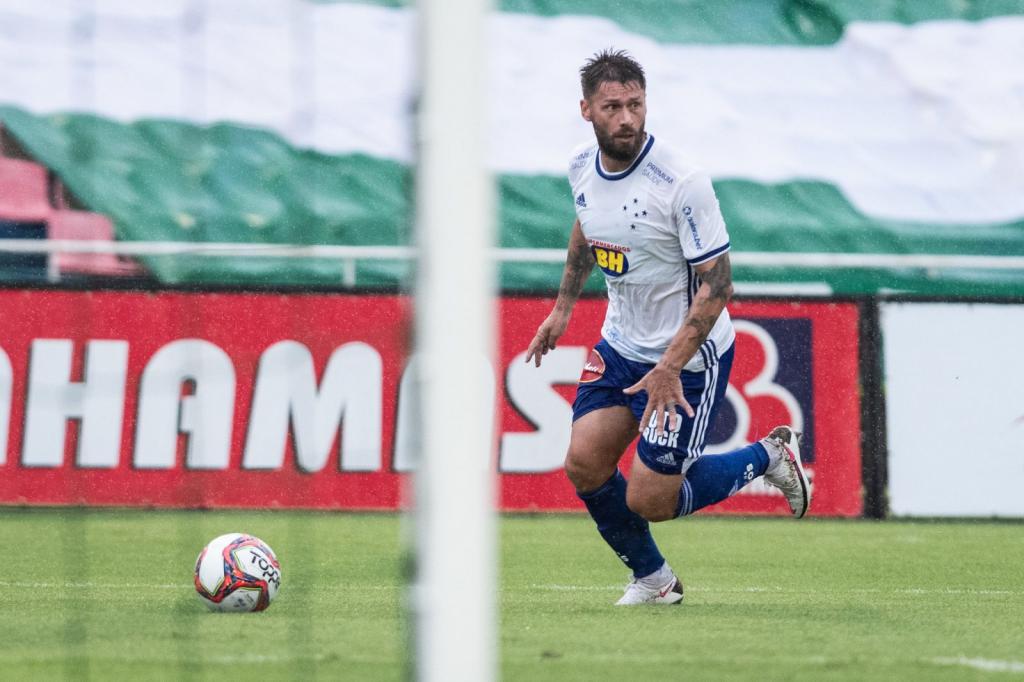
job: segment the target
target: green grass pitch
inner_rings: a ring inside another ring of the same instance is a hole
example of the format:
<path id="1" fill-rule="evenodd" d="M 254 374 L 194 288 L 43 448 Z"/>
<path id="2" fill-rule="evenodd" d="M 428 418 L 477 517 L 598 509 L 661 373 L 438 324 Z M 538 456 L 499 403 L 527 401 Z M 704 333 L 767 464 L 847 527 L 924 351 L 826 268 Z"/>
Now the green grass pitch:
<path id="1" fill-rule="evenodd" d="M 1024 527 L 1017 523 L 898 522 L 697 518 L 656 526 L 656 537 L 688 587 L 683 607 L 614 608 L 626 575 L 585 516 L 511 516 L 501 520 L 500 669 L 504 680 L 901 680 L 1006 679 L 1024 671 Z M 8 509 L 0 511 L 0 537 L 4 553 L 0 578 L 0 675 L 3 679 L 178 680 L 402 680 L 408 675 L 401 540 L 403 520 L 396 515 L 277 512 L 184 512 Z M 267 613 L 239 615 L 209 614 L 192 592 L 192 565 L 203 544 L 216 535 L 235 530 L 257 534 L 275 549 L 283 565 L 282 591 Z M 461 599 L 458 576 L 451 576 L 452 599 Z"/>

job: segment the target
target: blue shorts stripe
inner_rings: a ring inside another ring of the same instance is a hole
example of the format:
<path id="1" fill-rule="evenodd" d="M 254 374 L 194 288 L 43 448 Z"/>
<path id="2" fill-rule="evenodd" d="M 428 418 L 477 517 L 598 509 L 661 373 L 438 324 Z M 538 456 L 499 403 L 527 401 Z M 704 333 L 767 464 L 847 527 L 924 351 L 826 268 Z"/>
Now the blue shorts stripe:
<path id="1" fill-rule="evenodd" d="M 698 457 L 702 449 L 702 440 L 701 425 L 705 414 L 708 409 L 710 401 L 708 396 L 713 395 L 714 389 L 713 383 L 709 381 L 710 377 L 710 371 L 706 368 L 703 373 L 703 388 L 699 402 L 695 411 L 687 452 L 687 457 Z"/>
<path id="2" fill-rule="evenodd" d="M 708 385 L 710 389 L 708 405 L 704 412 L 700 426 L 700 434 L 698 442 L 698 457 L 702 455 L 706 441 L 707 432 L 710 424 L 710 418 L 713 413 L 716 400 L 717 386 L 717 382 L 720 364 L 716 363 L 710 367 L 710 376 L 708 380 Z"/>
<path id="3" fill-rule="evenodd" d="M 709 394 L 714 390 L 709 381 L 710 376 L 710 372 L 707 368 L 704 372 L 704 389 L 701 395 L 701 398 L 694 415 L 694 424 L 691 433 L 689 446 L 687 456 L 695 458 L 700 456 L 701 426 L 705 412 L 707 408 Z"/>

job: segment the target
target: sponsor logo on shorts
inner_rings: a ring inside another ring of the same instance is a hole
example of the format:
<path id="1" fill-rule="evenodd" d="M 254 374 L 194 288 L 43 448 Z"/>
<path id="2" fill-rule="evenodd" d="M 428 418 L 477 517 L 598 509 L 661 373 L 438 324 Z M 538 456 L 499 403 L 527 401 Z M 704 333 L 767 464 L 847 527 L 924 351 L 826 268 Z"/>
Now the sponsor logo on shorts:
<path id="1" fill-rule="evenodd" d="M 602 357 L 596 349 L 592 349 L 582 371 L 579 381 L 579 383 L 590 383 L 598 380 L 603 377 L 606 367 L 605 362 Z"/>
<path id="2" fill-rule="evenodd" d="M 643 433 L 643 439 L 653 445 L 671 448 L 679 448 L 678 442 L 680 433 L 683 422 L 682 416 L 669 419 L 666 427 L 659 436 L 657 430 L 657 415 L 652 413 L 651 417 L 648 424 Z M 663 461 L 663 457 L 670 457 L 671 461 L 665 463 L 675 464 L 675 457 L 670 453 L 665 453 L 656 460 Z"/>

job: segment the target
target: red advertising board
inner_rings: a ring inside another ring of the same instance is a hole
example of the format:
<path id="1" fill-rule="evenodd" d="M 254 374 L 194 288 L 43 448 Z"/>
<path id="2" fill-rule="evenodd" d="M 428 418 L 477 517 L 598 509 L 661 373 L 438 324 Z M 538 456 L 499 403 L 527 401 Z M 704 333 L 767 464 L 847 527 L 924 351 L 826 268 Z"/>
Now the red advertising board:
<path id="1" fill-rule="evenodd" d="M 812 515 L 855 516 L 862 513 L 859 386 L 858 381 L 858 310 L 855 304 L 735 302 L 729 306 L 737 330 L 736 352 L 726 401 L 709 432 L 707 454 L 722 452 L 758 440 L 778 424 L 793 424 L 804 432 L 802 452 L 813 486 Z M 508 434 L 530 432 L 544 416 L 544 410 L 535 410 L 532 418 L 524 418 L 524 406 L 516 404 L 508 375 L 521 361 L 521 353 L 552 306 L 552 299 L 504 299 L 502 306 L 501 366 L 507 368 L 502 413 L 503 445 L 508 445 Z M 502 466 L 501 491 L 503 509 L 580 509 L 573 490 L 561 472 L 517 474 Z M 724 513 L 789 515 L 788 507 L 781 495 L 758 479 L 737 495 L 706 511 Z M 606 303 L 601 298 L 579 301 L 567 334 L 560 340 L 560 348 L 587 348 L 598 341 Z M 574 383 L 558 386 L 565 400 L 572 402 Z M 624 473 L 631 459 L 623 458 Z"/>
<path id="2" fill-rule="evenodd" d="M 0 503 L 207 507 L 289 507 L 339 509 L 395 509 L 401 502 L 415 424 L 402 416 L 402 377 L 408 364 L 409 301 L 399 296 L 23 291 L 0 291 L 5 322 L 0 338 L 0 467 Z M 727 402 L 709 436 L 709 453 L 760 437 L 777 423 L 795 423 L 804 429 L 815 494 L 812 514 L 855 515 L 861 512 L 856 306 L 824 303 L 738 303 L 731 306 L 737 325 L 737 354 Z M 493 457 L 499 477 L 500 507 L 506 510 L 577 510 L 582 508 L 560 468 L 568 436 L 574 386 L 590 346 L 598 340 L 605 301 L 594 299 L 580 301 L 568 333 L 539 370 L 523 362 L 523 351 L 552 304 L 552 299 L 509 297 L 500 301 L 500 348 L 493 371 L 497 411 Z M 752 488 L 716 508 L 717 512 L 784 513 L 783 498 Z"/>

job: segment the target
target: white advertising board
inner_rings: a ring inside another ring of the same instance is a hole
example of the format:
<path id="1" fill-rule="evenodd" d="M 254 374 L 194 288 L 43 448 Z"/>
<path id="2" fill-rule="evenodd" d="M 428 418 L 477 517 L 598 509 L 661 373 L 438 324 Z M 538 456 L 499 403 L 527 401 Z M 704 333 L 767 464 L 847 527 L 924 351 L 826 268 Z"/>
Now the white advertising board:
<path id="1" fill-rule="evenodd" d="M 887 420 L 890 512 L 896 516 L 1024 517 L 1024 305 L 992 304 L 934 304 L 888 303 L 881 305 Z"/>

